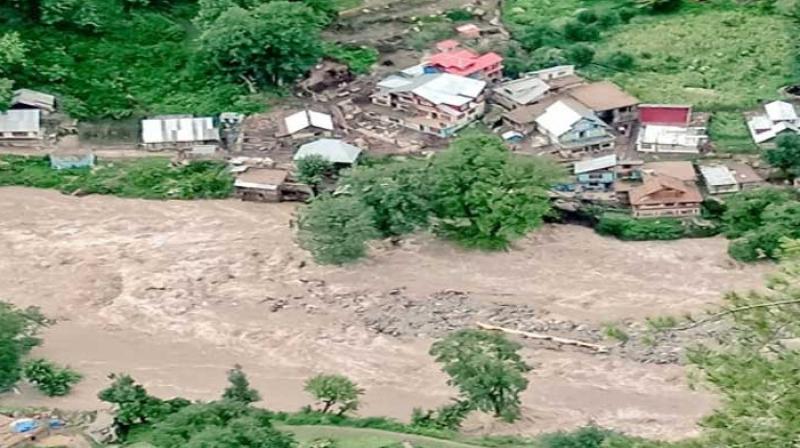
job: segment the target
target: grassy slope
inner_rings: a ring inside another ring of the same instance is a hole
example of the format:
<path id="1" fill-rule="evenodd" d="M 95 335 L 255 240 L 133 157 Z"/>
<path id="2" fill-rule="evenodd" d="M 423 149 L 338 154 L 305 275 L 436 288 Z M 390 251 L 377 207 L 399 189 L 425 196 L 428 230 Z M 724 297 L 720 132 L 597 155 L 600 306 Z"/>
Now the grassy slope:
<path id="1" fill-rule="evenodd" d="M 639 15 L 628 24 L 615 26 L 604 32 L 600 41 L 592 44 L 597 52 L 596 61 L 614 51 L 624 51 L 635 56 L 636 66 L 629 71 L 616 72 L 598 65 L 589 66 L 585 71 L 591 77 L 612 79 L 646 102 L 695 104 L 696 109 L 716 112 L 711 130 L 712 137 L 723 150 L 742 152 L 754 150 L 741 113 L 763 101 L 776 98 L 778 89 L 792 81 L 794 73 L 793 59 L 796 49 L 793 24 L 789 19 L 777 13 L 767 13 L 731 0 L 713 0 L 703 3 L 689 2 L 677 13 L 658 15 Z M 521 27 L 544 23 L 557 26 L 581 8 L 611 9 L 620 3 L 607 0 L 510 0 L 505 8 L 506 20 Z"/>
<path id="2" fill-rule="evenodd" d="M 468 444 L 415 435 L 404 434 L 368 428 L 356 428 L 329 426 L 279 426 L 279 429 L 293 433 L 298 441 L 302 444 L 316 439 L 332 439 L 336 441 L 338 448 L 376 448 L 398 442 L 407 441 L 421 448 L 473 448 L 478 445 Z"/>

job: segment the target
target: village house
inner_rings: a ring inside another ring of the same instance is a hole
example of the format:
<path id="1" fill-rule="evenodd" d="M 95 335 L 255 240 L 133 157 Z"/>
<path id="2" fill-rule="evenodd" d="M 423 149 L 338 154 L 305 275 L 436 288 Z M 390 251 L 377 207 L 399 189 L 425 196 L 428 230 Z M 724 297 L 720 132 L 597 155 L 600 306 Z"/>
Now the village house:
<path id="1" fill-rule="evenodd" d="M 262 202 L 281 202 L 283 198 L 281 187 L 285 184 L 288 175 L 288 171 L 279 169 L 259 168 L 250 168 L 236 176 L 234 185 L 235 191 L 235 196 L 245 201 Z"/>
<path id="2" fill-rule="evenodd" d="M 700 215 L 703 198 L 699 190 L 694 183 L 688 182 L 669 176 L 656 174 L 654 175 L 646 175 L 641 185 L 632 188 L 629 192 L 629 199 L 632 210 L 632 215 L 637 218 L 658 217 L 694 217 Z"/>
<path id="3" fill-rule="evenodd" d="M 648 104 L 638 106 L 641 127 L 637 138 L 636 147 L 637 151 L 649 153 L 682 153 L 697 154 L 701 152 L 701 148 L 708 140 L 706 125 L 708 114 L 693 114 L 691 106 L 679 105 L 656 105 Z"/>
<path id="4" fill-rule="evenodd" d="M 575 75 L 574 66 L 563 65 L 524 74 L 520 79 L 508 81 L 498 85 L 493 91 L 493 101 L 509 110 L 534 104 L 544 99 L 546 95 L 559 93 L 567 88 L 583 83 L 583 79 Z"/>
<path id="5" fill-rule="evenodd" d="M 484 92 L 486 87 L 485 81 L 444 73 L 421 73 L 413 67 L 398 74 L 390 76 L 379 82 L 372 96 L 372 103 L 381 107 L 379 113 L 383 120 L 423 132 L 443 137 L 449 137 L 484 114 L 485 108 Z"/>
<path id="6" fill-rule="evenodd" d="M 294 161 L 296 162 L 310 156 L 318 156 L 332 164 L 351 165 L 355 164 L 362 151 L 360 148 L 337 139 L 322 138 L 310 143 L 302 145 L 294 156 Z"/>
<path id="7" fill-rule="evenodd" d="M 208 117 L 176 116 L 164 116 L 142 120 L 142 144 L 149 149 L 180 148 L 188 148 L 195 145 L 205 145 L 218 144 L 220 140 L 220 133 L 212 118 Z"/>
<path id="8" fill-rule="evenodd" d="M 37 109 L 41 111 L 42 115 L 46 115 L 55 112 L 56 108 L 56 100 L 55 96 L 40 92 L 28 89 L 19 89 L 14 92 L 9 107 L 12 110 L 33 109 Z"/>
<path id="9" fill-rule="evenodd" d="M 590 111 L 577 102 L 565 98 L 554 103 L 547 107 L 544 112 L 535 120 L 538 131 L 548 137 L 551 143 L 560 149 L 575 153 L 609 150 L 614 148 L 615 137 L 607 125 Z"/>
<path id="10" fill-rule="evenodd" d="M 575 162 L 574 167 L 574 172 L 578 187 L 583 191 L 593 191 L 606 192 L 612 190 L 616 177 L 617 156 L 613 154 L 600 157 Z"/>
<path id="11" fill-rule="evenodd" d="M 639 100 L 629 94 L 613 83 L 608 81 L 579 85 L 568 89 L 566 93 L 592 111 L 599 118 L 622 134 L 628 134 L 638 117 L 637 112 L 637 107 Z"/>
<path id="12" fill-rule="evenodd" d="M 502 57 L 494 52 L 480 54 L 470 49 L 461 47 L 457 41 L 448 40 L 440 42 L 435 46 L 439 52 L 424 59 L 423 63 L 426 73 L 444 73 L 483 80 L 489 82 L 499 81 L 502 77 Z"/>
<path id="13" fill-rule="evenodd" d="M 42 128 L 40 124 L 40 110 L 36 109 L 11 109 L 4 112 L 0 113 L 0 141 L 7 141 L 24 140 L 31 141 L 40 140 L 43 136 Z"/>
<path id="14" fill-rule="evenodd" d="M 753 139 L 756 144 L 764 146 L 773 146 L 775 138 L 782 134 L 800 133 L 800 120 L 793 104 L 782 101 L 775 101 L 764 105 L 764 114 L 757 114 L 748 118 L 747 123 L 748 128 Z"/>
<path id="15" fill-rule="evenodd" d="M 693 163 L 689 161 L 668 161 L 644 162 L 640 160 L 618 160 L 617 169 L 617 181 L 614 188 L 618 199 L 622 204 L 630 205 L 629 191 L 633 188 L 639 185 L 648 176 L 662 176 L 674 178 L 693 185 L 697 183 L 698 178 Z"/>
<path id="16" fill-rule="evenodd" d="M 548 96 L 533 104 L 516 108 L 502 115 L 502 122 L 504 126 L 519 132 L 525 135 L 529 135 L 537 129 L 536 121 L 546 110 L 550 106 L 564 97 L 563 96 L 553 95 Z"/>
<path id="17" fill-rule="evenodd" d="M 292 114 L 286 117 L 283 122 L 284 129 L 281 129 L 283 135 L 290 135 L 294 136 L 301 131 L 305 131 L 304 134 L 313 135 L 325 134 L 329 135 L 334 129 L 333 117 L 329 114 L 308 110 L 304 110 Z"/>
<path id="18" fill-rule="evenodd" d="M 724 164 L 708 165 L 704 165 L 699 167 L 706 188 L 710 194 L 721 194 L 730 193 L 757 188 L 766 185 L 764 181 L 748 164 L 729 162 Z"/>

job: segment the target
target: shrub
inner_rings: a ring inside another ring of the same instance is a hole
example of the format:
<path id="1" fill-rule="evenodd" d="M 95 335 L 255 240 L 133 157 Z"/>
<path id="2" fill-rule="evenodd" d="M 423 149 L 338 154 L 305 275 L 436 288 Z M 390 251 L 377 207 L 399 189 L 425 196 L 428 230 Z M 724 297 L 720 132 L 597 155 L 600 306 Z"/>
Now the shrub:
<path id="1" fill-rule="evenodd" d="M 327 174 L 332 170 L 333 166 L 331 162 L 319 155 L 311 155 L 296 162 L 297 174 L 297 178 L 299 181 L 309 185 L 317 191 Z"/>
<path id="2" fill-rule="evenodd" d="M 71 390 L 73 385 L 78 383 L 83 376 L 67 367 L 60 367 L 53 363 L 44 359 L 34 359 L 25 363 L 23 367 L 23 374 L 25 378 L 39 390 L 46 395 L 51 397 L 67 395 Z"/>
<path id="3" fill-rule="evenodd" d="M 452 9 L 445 12 L 445 16 L 450 20 L 456 22 L 467 21 L 471 20 L 474 16 L 471 12 L 464 9 Z"/>
<path id="4" fill-rule="evenodd" d="M 661 218 L 638 219 L 625 215 L 608 213 L 601 216 L 595 228 L 599 234 L 613 236 L 622 240 L 638 241 L 653 240 L 672 240 L 681 238 L 685 236 L 685 230 L 684 225 L 679 219 Z"/>
<path id="5" fill-rule="evenodd" d="M 595 53 L 594 49 L 588 45 L 581 43 L 576 43 L 567 48 L 566 53 L 567 59 L 573 64 L 580 67 L 585 66 L 591 63 L 594 57 Z"/>
<path id="6" fill-rule="evenodd" d="M 563 39 L 556 29 L 549 25 L 542 24 L 526 27 L 523 31 L 518 33 L 517 40 L 526 50 L 533 51 L 541 47 L 550 46 L 557 46 L 563 43 Z"/>
<path id="7" fill-rule="evenodd" d="M 580 9 L 576 15 L 576 19 L 580 22 L 586 24 L 592 24 L 598 22 L 598 16 L 595 10 L 589 9 Z"/>
<path id="8" fill-rule="evenodd" d="M 569 20 L 564 26 L 564 36 L 569 40 L 578 42 L 595 41 L 600 39 L 600 28 L 594 24 L 586 24 L 576 20 Z"/>
<path id="9" fill-rule="evenodd" d="M 622 7 L 617 10 L 621 23 L 629 23 L 633 17 L 635 17 L 638 13 L 637 9 L 632 7 Z"/>
<path id="10" fill-rule="evenodd" d="M 324 414 L 333 411 L 334 407 L 338 407 L 337 415 L 341 416 L 348 412 L 357 410 L 359 402 L 358 397 L 364 392 L 353 381 L 342 375 L 327 375 L 321 374 L 308 379 L 305 384 L 304 390 L 312 395 L 316 400 L 320 402 L 320 412 Z"/>
<path id="11" fill-rule="evenodd" d="M 622 51 L 614 51 L 605 57 L 603 63 L 610 68 L 621 71 L 630 70 L 635 66 L 635 58 L 629 53 Z"/>
<path id="12" fill-rule="evenodd" d="M 353 73 L 360 74 L 365 74 L 369 73 L 378 60 L 380 55 L 378 51 L 374 48 L 363 46 L 346 46 L 334 43 L 326 43 L 324 47 L 325 56 L 338 61 L 347 65 Z"/>
<path id="13" fill-rule="evenodd" d="M 621 23 L 622 21 L 620 13 L 616 11 L 612 10 L 605 10 L 597 13 L 597 24 L 603 28 L 611 28 Z"/>

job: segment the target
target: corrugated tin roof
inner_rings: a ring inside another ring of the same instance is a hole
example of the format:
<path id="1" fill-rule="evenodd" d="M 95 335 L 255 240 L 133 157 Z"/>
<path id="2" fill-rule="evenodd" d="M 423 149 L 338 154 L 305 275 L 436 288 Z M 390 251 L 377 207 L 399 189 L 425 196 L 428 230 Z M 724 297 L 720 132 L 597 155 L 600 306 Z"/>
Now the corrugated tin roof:
<path id="1" fill-rule="evenodd" d="M 564 100 L 559 100 L 548 107 L 542 115 L 535 120 L 537 124 L 551 134 L 556 136 L 560 136 L 569 131 L 571 127 L 583 118 L 596 119 L 596 117 L 589 111 L 576 104 L 572 101 Z"/>
<path id="2" fill-rule="evenodd" d="M 435 104 L 446 104 L 452 106 L 460 106 L 468 103 L 480 95 L 486 86 L 486 81 L 445 73 L 427 74 L 411 78 L 394 75 L 384 79 L 377 86 L 388 89 L 392 92 L 411 92 Z"/>
<path id="3" fill-rule="evenodd" d="M 537 77 L 528 77 L 506 82 L 494 89 L 494 93 L 504 96 L 521 105 L 527 105 L 539 99 L 551 89 L 545 81 Z"/>
<path id="4" fill-rule="evenodd" d="M 286 129 L 289 134 L 293 134 L 299 131 L 313 126 L 321 129 L 330 130 L 334 129 L 333 121 L 331 115 L 308 110 L 304 110 L 293 114 L 285 118 Z"/>
<path id="5" fill-rule="evenodd" d="M 706 185 L 714 187 L 720 186 L 735 185 L 737 184 L 736 179 L 728 167 L 720 165 L 713 166 L 700 166 L 700 171 L 704 179 Z"/>
<path id="6" fill-rule="evenodd" d="M 294 160 L 296 161 L 312 155 L 318 155 L 332 163 L 337 163 L 352 164 L 356 161 L 362 150 L 359 148 L 337 139 L 320 139 L 313 142 L 302 145 L 294 156 Z"/>
<path id="7" fill-rule="evenodd" d="M 21 109 L 19 110 L 9 110 L 3 113 L 0 113 L 0 132 L 39 132 L 40 128 L 40 110 L 36 109 Z"/>
<path id="8" fill-rule="evenodd" d="M 640 131 L 639 138 L 639 142 L 647 144 L 676 145 L 688 147 L 698 147 L 707 139 L 706 135 L 699 134 L 692 129 L 681 126 L 647 125 Z"/>
<path id="9" fill-rule="evenodd" d="M 798 116 L 793 105 L 787 102 L 781 101 L 775 101 L 764 105 L 768 117 L 772 122 L 789 121 L 793 121 L 798 120 Z"/>
<path id="10" fill-rule="evenodd" d="M 575 162 L 574 167 L 574 174 L 580 174 L 602 169 L 613 167 L 617 164 L 617 157 L 614 153 L 606 156 Z"/>
<path id="11" fill-rule="evenodd" d="M 207 117 L 199 117 L 197 118 L 159 118 L 142 120 L 142 139 L 144 143 L 149 144 L 172 143 L 181 143 L 211 141 L 219 141 L 219 130 L 213 126 L 213 118 Z"/>
<path id="12" fill-rule="evenodd" d="M 14 92 L 12 99 L 11 105 L 21 104 L 37 108 L 51 112 L 55 110 L 55 100 L 56 102 L 55 96 L 28 89 L 19 89 Z"/>

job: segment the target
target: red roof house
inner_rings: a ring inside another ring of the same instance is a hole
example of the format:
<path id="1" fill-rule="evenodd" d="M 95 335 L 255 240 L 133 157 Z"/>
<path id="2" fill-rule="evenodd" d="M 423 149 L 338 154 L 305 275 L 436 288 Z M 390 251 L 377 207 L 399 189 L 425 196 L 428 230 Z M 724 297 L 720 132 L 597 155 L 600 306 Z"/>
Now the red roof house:
<path id="1" fill-rule="evenodd" d="M 435 46 L 441 51 L 429 57 L 427 61 L 426 66 L 435 70 L 460 76 L 470 77 L 490 81 L 499 80 L 502 76 L 502 64 L 503 58 L 498 54 L 491 52 L 481 55 L 469 49 L 463 48 L 453 47 L 451 41 L 442 41 Z M 451 49 L 442 51 L 443 47 Z"/>
<path id="2" fill-rule="evenodd" d="M 681 105 L 667 105 L 643 104 L 639 106 L 639 119 L 642 125 L 679 126 L 684 127 L 689 125 L 692 114 L 692 110 L 691 106 Z"/>

